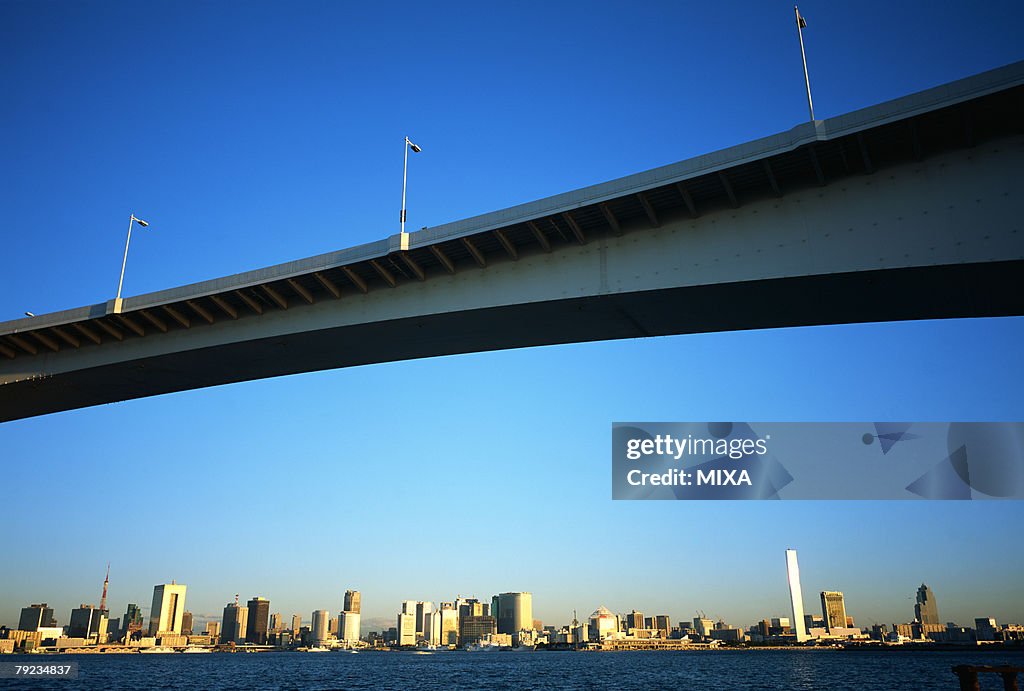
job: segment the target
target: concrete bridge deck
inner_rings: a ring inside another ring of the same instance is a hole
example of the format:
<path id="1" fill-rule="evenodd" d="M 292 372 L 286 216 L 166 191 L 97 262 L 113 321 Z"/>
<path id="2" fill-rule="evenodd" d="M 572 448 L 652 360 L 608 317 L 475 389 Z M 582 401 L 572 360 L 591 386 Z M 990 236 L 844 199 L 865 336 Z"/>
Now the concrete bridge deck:
<path id="1" fill-rule="evenodd" d="M 169 392 L 292 373 L 447 354 L 558 343 L 723 330 L 911 319 L 1024 315 L 1024 230 L 1020 218 L 1024 187 L 1024 61 L 836 118 L 802 124 L 787 132 L 609 182 L 457 222 L 293 262 L 126 299 L 0 323 L 0 421 Z"/>

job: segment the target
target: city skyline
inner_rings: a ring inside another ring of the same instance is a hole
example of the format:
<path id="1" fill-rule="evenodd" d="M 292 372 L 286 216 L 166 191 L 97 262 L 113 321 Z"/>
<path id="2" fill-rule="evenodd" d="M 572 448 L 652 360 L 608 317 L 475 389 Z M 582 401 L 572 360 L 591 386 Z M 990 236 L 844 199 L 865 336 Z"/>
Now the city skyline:
<path id="1" fill-rule="evenodd" d="M 615 420 L 992 421 L 1024 419 L 1023 317 L 794 328 L 590 343 L 443 357 L 253 381 L 0 424 L 7 519 L 0 544 L 0 622 L 16 626 L 22 606 L 47 601 L 62 625 L 80 603 L 99 604 L 106 565 L 112 563 L 108 606 L 117 617 L 136 602 L 149 622 L 154 583 L 188 583 L 188 611 L 216 619 L 236 594 L 266 597 L 283 616 L 341 609 L 345 587 L 361 590 L 363 623 L 394 619 L 396 602 L 523 590 L 535 594 L 534 617 L 557 622 L 599 606 L 690 618 L 694 609 L 743 625 L 767 616 L 791 616 L 782 550 L 798 548 L 806 612 L 822 591 L 839 591 L 858 624 L 909 620 L 921 582 L 934 589 L 942 621 L 1024 621 L 1024 552 L 1011 548 L 1024 515 L 1022 502 L 894 501 L 612 502 L 608 484 L 610 427 Z M 408 228 L 432 227 L 787 131 L 808 117 L 791 5 L 754 2 L 694 8 L 671 3 L 550 6 L 532 13 L 508 8 L 402 8 L 414 31 L 396 41 L 392 8 L 310 4 L 298 12 L 256 2 L 244 13 L 235 5 L 8 3 L 0 7 L 6 65 L 0 83 L 13 105 L 0 114 L 5 165 L 0 168 L 5 252 L 0 321 L 113 299 L 124 249 L 124 217 L 136 213 L 150 224 L 133 234 L 123 290 L 126 297 L 378 240 L 398 231 L 403 136 L 422 146 L 409 169 Z M 816 117 L 832 117 L 1019 60 L 1020 3 L 921 5 L 871 2 L 847 6 L 815 1 L 801 7 Z M 228 509 L 237 495 L 256 508 L 243 514 Z M 123 38 L 147 36 L 129 50 Z M 643 564 L 642 586 L 630 567 Z"/>
<path id="2" fill-rule="evenodd" d="M 197 631 L 208 622 L 224 623 L 221 642 L 238 638 L 257 645 L 265 644 L 268 631 L 272 631 L 273 617 L 280 616 L 282 627 L 287 620 L 295 628 L 297 616 L 301 625 L 313 626 L 313 620 L 320 615 L 323 625 L 342 614 L 356 614 L 359 622 L 361 612 L 345 611 L 354 601 L 360 611 L 363 591 L 348 589 L 339 597 L 339 609 L 316 608 L 296 613 L 295 608 L 281 607 L 278 601 L 257 595 L 246 601 L 239 601 L 237 596 L 225 606 L 222 613 L 194 612 L 191 607 L 176 604 L 179 596 L 184 600 L 187 584 L 176 585 L 172 584 L 153 585 L 153 603 L 173 601 L 170 628 L 160 629 L 149 608 L 130 602 L 125 606 L 129 612 L 134 608 L 144 616 L 144 628 L 153 636 L 154 626 L 159 630 L 182 630 L 182 615 L 187 615 Z M 941 624 L 954 623 L 968 625 L 976 619 L 991 617 L 1003 624 L 1024 622 L 1002 612 L 988 612 L 938 621 L 934 615 L 937 597 L 931 587 L 923 583 L 913 590 L 918 600 L 906 606 L 910 616 L 895 615 L 887 619 L 866 619 L 847 609 L 844 591 L 826 590 L 805 591 L 799 569 L 792 569 L 793 549 L 787 549 L 785 581 L 788 597 L 785 609 L 767 609 L 749 622 L 715 613 L 706 617 L 713 623 L 721 621 L 745 628 L 766 618 L 787 618 L 793 621 L 793 572 L 796 579 L 796 592 L 803 594 L 799 617 L 820 617 L 824 628 L 843 627 L 848 616 L 854 619 L 856 628 L 866 628 L 875 624 L 889 625 L 917 621 L 926 624 Z M 503 621 L 510 614 L 494 615 L 494 604 L 508 596 L 525 594 L 520 592 L 495 593 L 491 596 L 460 593 L 437 599 L 417 600 L 402 600 L 400 614 L 410 607 L 416 633 L 422 635 L 423 613 L 440 612 L 445 600 L 456 601 L 475 598 L 488 606 L 500 633 L 517 630 L 512 621 Z M 394 625 L 394 616 L 385 614 L 390 603 L 379 603 L 372 611 L 385 611 L 383 615 L 375 614 L 361 620 L 361 636 L 372 630 L 385 631 Z M 534 615 L 532 593 L 524 593 L 530 597 L 523 616 L 516 614 L 515 623 L 528 619 L 562 626 L 571 622 L 571 616 L 549 620 Z M 56 619 L 54 626 L 64 626 L 59 617 L 60 607 L 50 605 L 49 601 L 41 601 L 44 608 L 35 615 L 41 620 Z M 687 621 L 690 617 L 684 613 L 676 617 L 666 608 L 653 607 L 639 608 L 641 613 L 654 616 L 667 615 L 670 622 Z M 18 607 L 19 617 L 13 625 L 0 621 L 0 625 L 18 629 L 26 619 L 26 604 Z M 635 605 L 623 608 L 611 607 L 609 611 L 618 614 L 638 611 Z M 966 611 L 965 607 L 943 603 L 943 610 Z M 922 613 L 921 596 L 927 591 L 928 608 Z M 699 605 L 692 610 L 704 617 L 705 608 Z M 227 627 L 237 625 L 235 635 L 228 632 Z M 595 606 L 597 610 L 608 609 L 603 602 Z M 801 637 L 799 628 L 802 624 L 794 625 L 794 631 Z M 808 592 L 812 596 L 810 604 L 803 592 Z M 258 609 L 259 617 L 251 614 Z M 820 609 L 815 605 L 820 597 Z M 169 619 L 166 613 L 161 621 Z M 579 614 L 586 609 L 576 609 Z"/>

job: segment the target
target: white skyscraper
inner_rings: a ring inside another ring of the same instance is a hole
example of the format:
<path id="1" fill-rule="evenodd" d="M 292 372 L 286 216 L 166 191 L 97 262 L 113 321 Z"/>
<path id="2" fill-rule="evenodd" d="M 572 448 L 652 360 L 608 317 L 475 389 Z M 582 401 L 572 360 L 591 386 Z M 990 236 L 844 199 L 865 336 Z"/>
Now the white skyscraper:
<path id="1" fill-rule="evenodd" d="M 396 627 L 397 631 L 397 641 L 400 646 L 411 646 L 416 644 L 416 626 L 415 603 L 413 603 L 413 613 L 408 613 L 404 611 L 398 615 Z"/>
<path id="2" fill-rule="evenodd" d="M 173 583 L 154 586 L 154 592 L 149 631 L 149 635 L 155 636 L 167 633 L 180 634 L 185 607 L 186 585 L 178 584 Z"/>
<path id="3" fill-rule="evenodd" d="M 357 612 L 348 611 L 344 611 L 338 616 L 340 617 L 338 633 L 338 639 L 348 643 L 353 643 L 358 641 L 360 637 L 360 624 L 361 614 Z"/>
<path id="4" fill-rule="evenodd" d="M 804 619 L 804 612 L 797 554 L 796 549 L 786 549 L 787 570 L 791 601 L 793 624 L 793 629 L 799 642 L 803 642 L 809 639 Z"/>

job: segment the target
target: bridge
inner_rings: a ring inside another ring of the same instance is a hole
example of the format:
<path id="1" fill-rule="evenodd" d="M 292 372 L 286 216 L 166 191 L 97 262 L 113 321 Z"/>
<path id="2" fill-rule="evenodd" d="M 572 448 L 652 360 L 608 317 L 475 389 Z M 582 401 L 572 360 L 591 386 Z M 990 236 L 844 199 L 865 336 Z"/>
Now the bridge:
<path id="1" fill-rule="evenodd" d="M 714 331 L 899 320 L 1024 315 L 1024 61 L 845 115 L 801 124 L 787 132 L 615 180 L 484 215 L 272 267 L 106 303 L 0 323 L 0 421 L 233 382 L 347 366 L 526 346 Z"/>

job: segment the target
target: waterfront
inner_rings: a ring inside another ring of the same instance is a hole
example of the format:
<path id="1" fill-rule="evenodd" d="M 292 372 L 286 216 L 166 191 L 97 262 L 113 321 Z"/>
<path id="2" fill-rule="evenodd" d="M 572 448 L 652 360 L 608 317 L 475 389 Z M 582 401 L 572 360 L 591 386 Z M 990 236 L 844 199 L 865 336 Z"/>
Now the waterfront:
<path id="1" fill-rule="evenodd" d="M 405 689 L 451 688 L 468 689 L 650 689 L 654 688 L 845 689 L 860 691 L 903 689 L 956 689 L 959 685 L 950 670 L 954 664 L 1024 664 L 1024 651 L 850 651 L 812 649 L 800 650 L 581 653 L 565 652 L 499 652 L 483 654 L 444 652 L 427 655 L 411 653 L 333 653 L 314 655 L 287 653 L 188 655 L 69 655 L 5 656 L 4 660 L 37 663 L 78 661 L 79 678 L 56 680 L 4 680 L 5 689 L 52 688 L 67 691 L 93 689 L 163 689 L 229 691 L 244 689 Z M 997 677 L 982 677 L 982 689 L 1002 689 Z"/>

